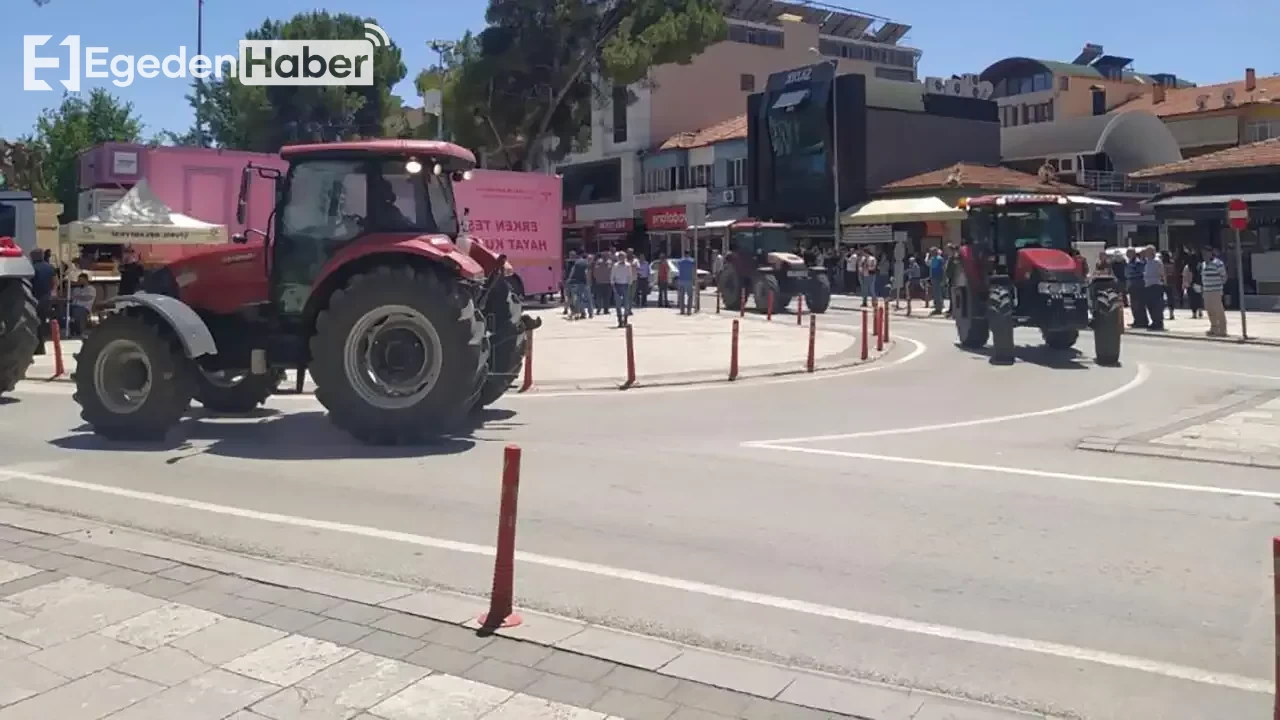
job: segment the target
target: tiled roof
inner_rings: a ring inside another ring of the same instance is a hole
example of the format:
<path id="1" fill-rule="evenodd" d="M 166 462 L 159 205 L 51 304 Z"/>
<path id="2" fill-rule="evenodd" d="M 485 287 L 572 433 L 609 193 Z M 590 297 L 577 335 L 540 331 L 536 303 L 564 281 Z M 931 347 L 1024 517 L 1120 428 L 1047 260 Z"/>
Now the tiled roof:
<path id="1" fill-rule="evenodd" d="M 677 134 L 668 139 L 660 146 L 659 150 L 689 149 L 707 146 L 718 142 L 747 138 L 747 116 L 744 114 L 696 131 Z"/>
<path id="2" fill-rule="evenodd" d="M 998 190 L 1013 190 L 1025 192 L 1072 193 L 1084 193 L 1084 188 L 1056 181 L 1045 183 L 1038 176 L 999 166 L 959 163 L 952 166 L 902 179 L 882 186 L 879 191 L 895 191 L 958 188 L 968 188 Z"/>
<path id="3" fill-rule="evenodd" d="M 1234 107 L 1268 99 L 1280 101 L 1280 75 L 1257 76 L 1255 91 L 1246 93 L 1244 79 L 1222 84 L 1166 90 L 1165 101 L 1158 103 L 1153 103 L 1153 92 L 1149 89 L 1141 96 L 1115 107 L 1118 112 L 1138 109 L 1149 111 L 1160 117 L 1165 117 L 1221 110 L 1227 107 L 1223 100 L 1224 91 L 1229 88 L 1235 91 Z M 1204 110 L 1198 109 L 1197 98 L 1207 96 Z"/>
<path id="4" fill-rule="evenodd" d="M 1188 176 L 1205 173 L 1253 168 L 1280 168 L 1280 137 L 1230 148 L 1176 162 L 1145 169 L 1132 173 L 1131 177 L 1139 179 Z"/>

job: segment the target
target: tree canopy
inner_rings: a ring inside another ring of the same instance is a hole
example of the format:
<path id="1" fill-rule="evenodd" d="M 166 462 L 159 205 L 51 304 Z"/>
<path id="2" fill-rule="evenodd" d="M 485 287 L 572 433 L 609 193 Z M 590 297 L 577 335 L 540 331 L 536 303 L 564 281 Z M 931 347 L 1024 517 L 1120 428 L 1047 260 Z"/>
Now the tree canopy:
<path id="1" fill-rule="evenodd" d="M 57 108 L 45 110 L 37 120 L 34 137 L 25 140 L 31 151 L 43 160 L 41 177 L 34 178 L 33 195 L 50 197 L 63 204 L 62 221 L 74 219 L 78 205 L 78 156 L 84 151 L 104 142 L 138 142 L 144 125 L 136 116 L 132 103 L 123 102 L 105 90 L 99 88 L 91 90 L 87 97 L 79 94 L 66 94 Z"/>
<path id="2" fill-rule="evenodd" d="M 687 64 L 706 47 L 727 37 L 727 26 L 715 0 L 490 0 L 486 15 L 487 26 L 480 34 L 473 48 L 460 50 L 461 66 L 446 85 L 446 122 L 453 128 L 455 141 L 504 157 L 512 169 L 536 169 L 548 158 L 557 159 L 583 143 L 583 130 L 589 130 L 592 105 L 611 95 L 614 87 L 645 81 L 651 67 L 669 63 Z"/>
<path id="3" fill-rule="evenodd" d="M 292 142 L 382 135 L 387 115 L 399 107 L 392 97 L 391 88 L 407 75 L 400 49 L 393 43 L 374 50 L 374 84 L 370 86 L 248 86 L 231 77 L 203 82 L 203 95 L 188 97 L 197 117 L 207 125 L 207 133 L 219 146 L 263 152 L 277 152 L 282 145 Z M 245 36 L 251 40 L 284 39 L 356 39 L 365 37 L 364 23 L 376 23 L 375 19 L 318 11 L 299 14 L 284 22 L 269 20 Z"/>

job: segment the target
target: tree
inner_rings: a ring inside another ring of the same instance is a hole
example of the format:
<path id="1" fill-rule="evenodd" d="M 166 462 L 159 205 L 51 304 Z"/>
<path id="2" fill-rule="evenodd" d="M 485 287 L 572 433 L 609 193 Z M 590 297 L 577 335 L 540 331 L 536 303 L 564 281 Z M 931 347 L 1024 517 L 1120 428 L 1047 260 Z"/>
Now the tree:
<path id="1" fill-rule="evenodd" d="M 60 217 L 63 222 L 75 219 L 78 195 L 78 157 L 84 151 L 105 142 L 138 142 L 144 124 L 135 116 L 133 104 L 121 101 L 102 88 L 92 89 L 87 98 L 78 94 L 65 94 L 60 105 L 55 109 L 47 109 L 38 117 L 32 147 L 43 159 L 43 179 L 48 194 L 63 205 L 64 211 Z"/>
<path id="2" fill-rule="evenodd" d="M 491 0 L 486 14 L 487 25 L 471 54 L 463 50 L 462 64 L 453 87 L 454 101 L 445 111 L 457 139 L 467 145 L 503 154 L 514 170 L 540 168 L 548 150 L 554 160 L 581 144 L 583 128 L 589 128 L 592 105 L 613 94 L 613 88 L 647 80 L 650 68 L 667 63 L 687 64 L 706 47 L 727 37 L 727 25 L 716 0 Z"/>
<path id="3" fill-rule="evenodd" d="M 39 148 L 29 135 L 14 142 L 0 141 L 0 189 L 26 190 L 39 200 L 53 199 L 43 175 L 43 158 Z"/>
<path id="4" fill-rule="evenodd" d="M 204 82 L 202 96 L 188 98 L 210 136 L 220 147 L 275 153 L 283 145 L 291 142 L 381 135 L 388 112 L 395 109 L 390 89 L 406 75 L 399 48 L 394 43 L 374 50 L 374 84 L 370 86 L 248 86 L 229 76 Z M 251 40 L 288 39 L 357 39 L 365 37 L 364 23 L 376 23 L 374 19 L 319 11 L 298 14 L 286 22 L 268 20 L 245 36 Z"/>

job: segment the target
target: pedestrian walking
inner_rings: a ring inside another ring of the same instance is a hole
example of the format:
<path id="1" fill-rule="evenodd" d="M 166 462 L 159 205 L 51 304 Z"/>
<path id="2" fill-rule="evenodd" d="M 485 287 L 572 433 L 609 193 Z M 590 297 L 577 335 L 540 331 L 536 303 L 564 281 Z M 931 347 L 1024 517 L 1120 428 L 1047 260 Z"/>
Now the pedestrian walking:
<path id="1" fill-rule="evenodd" d="M 611 263 L 607 252 L 603 252 L 596 257 L 592 267 L 593 281 L 593 290 L 595 297 L 595 306 L 598 314 L 607 316 L 611 307 L 612 291 L 610 287 L 611 279 Z"/>
<path id="2" fill-rule="evenodd" d="M 31 282 L 33 295 L 36 301 L 38 320 L 38 343 L 35 354 L 40 355 L 45 355 L 45 343 L 49 336 L 49 323 L 53 316 L 53 296 L 55 280 L 57 273 L 52 264 L 45 260 L 45 252 L 39 249 L 33 249 L 30 253 L 30 260 L 34 270 L 34 274 Z"/>
<path id="3" fill-rule="evenodd" d="M 1144 277 L 1144 263 L 1134 248 L 1130 247 L 1126 252 L 1128 260 L 1125 267 L 1126 286 L 1133 320 L 1131 327 L 1136 328 L 1145 328 L 1149 326 L 1145 302 Z"/>
<path id="4" fill-rule="evenodd" d="M 861 288 L 862 306 L 867 307 L 869 297 L 874 301 L 878 299 L 878 262 L 876 256 L 868 249 L 859 262 L 859 280 Z"/>
<path id="5" fill-rule="evenodd" d="M 1184 294 L 1181 282 L 1181 274 L 1171 255 L 1168 251 L 1160 251 L 1160 257 L 1165 273 L 1164 282 L 1166 307 L 1169 321 L 1175 319 L 1174 311 L 1175 307 L 1181 307 Z"/>
<path id="6" fill-rule="evenodd" d="M 940 248 L 934 248 L 929 259 L 929 272 L 933 303 L 933 308 L 930 315 L 940 315 L 943 311 L 943 303 L 946 279 L 945 274 L 947 262 Z"/>
<path id="7" fill-rule="evenodd" d="M 696 285 L 696 263 L 690 252 L 686 250 L 683 256 L 677 263 L 678 274 L 677 283 L 677 305 L 681 315 L 692 315 L 694 306 L 694 289 Z"/>
<path id="8" fill-rule="evenodd" d="M 625 327 L 630 316 L 631 304 L 630 299 L 633 283 L 633 267 L 623 252 L 619 251 L 615 256 L 610 272 L 611 282 L 613 290 L 613 300 L 619 328 Z"/>
<path id="9" fill-rule="evenodd" d="M 859 281 L 859 264 L 861 257 L 861 252 L 851 248 L 847 253 L 843 261 L 844 265 L 844 283 L 840 291 L 846 294 L 851 294 L 855 292 Z"/>
<path id="10" fill-rule="evenodd" d="M 636 266 L 637 272 L 637 289 L 636 296 L 638 308 L 647 308 L 647 302 L 650 289 L 650 282 L 651 268 L 645 257 L 640 255 Z"/>
<path id="11" fill-rule="evenodd" d="M 570 319 L 577 319 L 594 317 L 594 301 L 588 287 L 590 282 L 591 268 L 587 258 L 579 256 L 576 252 L 570 252 L 570 265 L 565 276 L 566 291 L 569 299 L 568 305 Z"/>
<path id="12" fill-rule="evenodd" d="M 1164 312 L 1166 271 L 1161 257 L 1157 252 L 1154 246 L 1148 245 L 1142 249 L 1143 269 L 1144 302 L 1148 319 L 1148 329 L 1155 331 L 1164 331 Z"/>
<path id="13" fill-rule="evenodd" d="M 666 308 L 670 307 L 669 296 L 669 290 L 671 281 L 670 272 L 670 263 L 666 252 L 660 254 L 657 270 L 658 294 L 658 307 L 662 308 Z"/>
<path id="14" fill-rule="evenodd" d="M 1210 328 L 1206 334 L 1212 337 L 1226 337 L 1228 333 L 1223 295 L 1227 280 L 1227 270 L 1216 249 L 1205 247 L 1203 251 L 1204 262 L 1199 266 L 1205 310 L 1210 322 Z"/>

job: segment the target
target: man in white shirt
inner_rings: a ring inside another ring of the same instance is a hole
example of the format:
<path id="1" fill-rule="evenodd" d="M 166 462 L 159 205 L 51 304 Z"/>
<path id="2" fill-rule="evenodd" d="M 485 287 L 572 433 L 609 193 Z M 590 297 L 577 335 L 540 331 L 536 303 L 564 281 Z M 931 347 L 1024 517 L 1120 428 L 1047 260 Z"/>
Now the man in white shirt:
<path id="1" fill-rule="evenodd" d="M 632 285 L 635 277 L 635 270 L 633 264 L 629 262 L 624 252 L 620 251 L 616 253 L 610 273 L 610 281 L 613 287 L 616 314 L 618 321 L 618 327 L 625 327 L 630 314 Z"/>
<path id="2" fill-rule="evenodd" d="M 82 335 L 87 332 L 89 319 L 96 301 L 97 293 L 96 289 L 89 281 L 89 276 L 83 273 L 78 276 L 76 283 L 71 288 L 69 297 L 71 321 L 72 326 L 69 330 L 71 334 Z"/>

